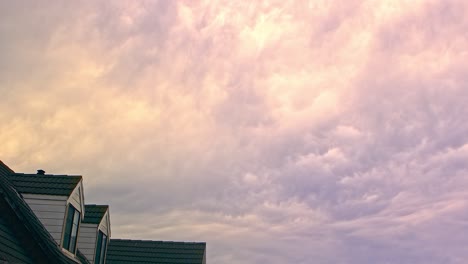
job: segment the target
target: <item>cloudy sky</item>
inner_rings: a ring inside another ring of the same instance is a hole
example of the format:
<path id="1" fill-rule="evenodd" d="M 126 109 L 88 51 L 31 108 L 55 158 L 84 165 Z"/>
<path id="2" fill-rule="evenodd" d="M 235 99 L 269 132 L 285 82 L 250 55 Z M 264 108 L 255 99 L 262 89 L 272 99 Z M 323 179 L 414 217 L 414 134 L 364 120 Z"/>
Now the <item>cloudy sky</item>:
<path id="1" fill-rule="evenodd" d="M 370 264 L 466 263 L 468 252 L 468 4 L 465 0 L 255 1 L 22 1 L 0 1 L 0 159 L 17 172 L 34 172 L 41 167 L 49 173 L 84 175 L 86 202 L 111 204 L 112 237 L 161 240 L 207 241 L 208 263 L 233 264 L 273 263 Z"/>

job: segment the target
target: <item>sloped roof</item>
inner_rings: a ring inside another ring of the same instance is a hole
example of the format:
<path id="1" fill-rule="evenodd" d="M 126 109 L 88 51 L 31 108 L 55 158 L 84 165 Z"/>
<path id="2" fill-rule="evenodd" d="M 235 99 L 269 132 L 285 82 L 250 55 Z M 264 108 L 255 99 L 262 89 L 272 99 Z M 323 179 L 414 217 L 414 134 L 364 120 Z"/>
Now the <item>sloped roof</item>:
<path id="1" fill-rule="evenodd" d="M 17 232 L 15 232 L 13 224 L 6 219 L 6 215 L 3 213 L 0 215 L 0 263 L 2 263 L 1 261 L 7 261 L 10 263 L 34 263 L 33 256 L 32 258 L 31 253 L 26 250 L 18 238 Z"/>
<path id="2" fill-rule="evenodd" d="M 73 191 L 76 187 L 78 183 L 82 180 L 82 176 L 53 175 L 43 175 L 31 174 L 13 173 L 15 174 L 10 174 L 9 178 L 15 187 L 18 192 L 22 193 L 37 194 L 50 195 L 69 196 Z"/>
<path id="3" fill-rule="evenodd" d="M 82 252 L 78 249 L 77 250 L 76 255 L 77 259 L 82 263 L 80 264 L 91 264 L 91 263 Z"/>
<path id="4" fill-rule="evenodd" d="M 82 223 L 86 223 L 99 224 L 107 211 L 109 207 L 108 205 L 104 205 L 86 204 L 85 207 L 85 214 Z"/>
<path id="5" fill-rule="evenodd" d="M 136 263 L 142 263 L 175 264 L 179 263 L 188 264 L 202 264 L 205 256 L 206 243 L 184 242 L 149 241 L 116 239 L 111 239 L 108 247 L 107 254 L 106 263 L 111 264 Z"/>
<path id="6" fill-rule="evenodd" d="M 80 263 L 79 261 L 68 257 L 64 254 L 59 246 L 34 213 L 16 190 L 15 187 L 9 179 L 13 171 L 7 167 L 4 163 L 0 161 L 0 199 L 12 210 L 8 217 L 14 217 L 17 221 L 15 227 L 22 230 L 26 230 L 27 240 L 29 248 L 40 249 L 38 252 L 47 258 L 49 263 L 68 263 L 73 264 Z"/>
<path id="7" fill-rule="evenodd" d="M 13 174 L 15 172 L 0 160 L 0 174 L 5 175 Z"/>

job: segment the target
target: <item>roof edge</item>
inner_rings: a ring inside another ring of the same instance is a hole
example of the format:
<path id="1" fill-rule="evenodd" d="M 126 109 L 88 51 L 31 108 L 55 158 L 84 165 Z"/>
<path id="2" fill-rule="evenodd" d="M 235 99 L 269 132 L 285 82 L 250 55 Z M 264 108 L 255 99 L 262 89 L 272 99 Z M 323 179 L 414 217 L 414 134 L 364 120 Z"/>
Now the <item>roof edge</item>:
<path id="1" fill-rule="evenodd" d="M 12 169 L 1 160 L 0 161 L 0 166 L 7 170 L 7 171 L 11 173 L 15 173 Z"/>
<path id="2" fill-rule="evenodd" d="M 206 242 L 195 242 L 177 241 L 171 241 L 153 240 L 147 240 L 129 239 L 121 239 L 111 238 L 111 241 L 131 242 L 143 242 L 152 243 L 156 242 L 161 243 L 159 242 L 166 243 L 175 243 L 192 244 L 205 244 L 206 246 Z"/>

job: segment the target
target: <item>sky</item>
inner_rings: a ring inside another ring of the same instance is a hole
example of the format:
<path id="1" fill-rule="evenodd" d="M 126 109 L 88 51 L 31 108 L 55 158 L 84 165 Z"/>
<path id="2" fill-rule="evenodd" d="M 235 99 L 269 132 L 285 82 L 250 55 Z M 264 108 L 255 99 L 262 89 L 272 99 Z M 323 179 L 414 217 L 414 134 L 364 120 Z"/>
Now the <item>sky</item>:
<path id="1" fill-rule="evenodd" d="M 468 256 L 468 2 L 463 0 L 261 1 L 0 1 L 0 159 L 17 172 L 33 173 L 42 168 L 48 173 L 84 175 L 85 203 L 110 204 L 113 238 L 207 242 L 208 263 L 229 264 L 310 264 L 397 264 L 466 263 Z"/>

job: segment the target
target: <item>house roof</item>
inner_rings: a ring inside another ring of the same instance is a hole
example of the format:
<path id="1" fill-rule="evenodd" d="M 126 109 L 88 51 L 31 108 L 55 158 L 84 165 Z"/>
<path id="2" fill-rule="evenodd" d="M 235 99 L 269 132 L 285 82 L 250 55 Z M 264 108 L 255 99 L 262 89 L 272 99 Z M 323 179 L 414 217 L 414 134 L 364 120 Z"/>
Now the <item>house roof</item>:
<path id="1" fill-rule="evenodd" d="M 0 160 L 0 174 L 4 175 L 8 175 L 13 173 L 15 172 Z"/>
<path id="2" fill-rule="evenodd" d="M 80 263 L 78 260 L 69 258 L 64 254 L 59 246 L 37 217 L 18 192 L 13 184 L 9 179 L 13 172 L 13 171 L 0 161 L 0 200 L 9 208 L 12 213 L 7 216 L 14 218 L 16 220 L 14 228 L 28 231 L 24 233 L 28 236 L 26 240 L 29 248 L 40 248 L 40 252 L 47 258 L 49 263 L 68 263 L 72 264 Z"/>
<path id="3" fill-rule="evenodd" d="M 91 264 L 91 263 L 86 257 L 80 250 L 81 249 L 77 249 L 76 255 L 77 259 L 82 263 L 80 264 Z"/>
<path id="4" fill-rule="evenodd" d="M 86 204 L 85 207 L 85 214 L 82 223 L 86 223 L 99 224 L 107 211 L 109 207 L 108 205 L 104 205 Z"/>
<path id="5" fill-rule="evenodd" d="M 34 263 L 33 256 L 32 258 L 31 253 L 26 250 L 22 244 L 23 244 L 18 237 L 14 229 L 14 225 L 6 219 L 8 217 L 3 212 L 0 216 L 0 264 L 3 261 L 7 261 L 10 263 Z"/>
<path id="6" fill-rule="evenodd" d="M 45 175 L 29 174 L 15 173 L 9 175 L 9 179 L 13 184 L 18 192 L 22 193 L 37 194 L 50 195 L 69 196 L 73 191 L 76 187 L 78 183 L 82 180 L 82 176 L 53 175 Z"/>
<path id="7" fill-rule="evenodd" d="M 111 239 L 108 247 L 107 254 L 106 263 L 112 264 L 135 263 L 147 263 L 174 264 L 178 263 L 191 264 L 202 264 L 205 256 L 206 243 L 153 241 L 116 239 Z"/>

